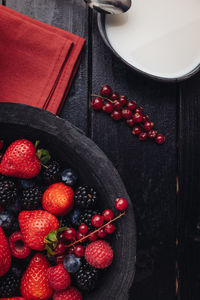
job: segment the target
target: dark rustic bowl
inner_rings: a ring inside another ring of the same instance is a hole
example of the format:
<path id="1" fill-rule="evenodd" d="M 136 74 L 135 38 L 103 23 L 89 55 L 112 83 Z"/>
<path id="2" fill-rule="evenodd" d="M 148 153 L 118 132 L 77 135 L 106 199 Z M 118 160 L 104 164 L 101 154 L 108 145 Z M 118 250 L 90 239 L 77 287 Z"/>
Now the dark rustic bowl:
<path id="1" fill-rule="evenodd" d="M 123 196 L 128 200 L 128 214 L 118 221 L 116 237 L 112 241 L 112 245 L 114 249 L 114 261 L 111 267 L 104 274 L 98 289 L 84 298 L 85 300 L 128 300 L 129 296 L 129 289 L 133 281 L 135 270 L 136 240 L 136 233 L 133 210 L 131 202 L 120 177 L 116 170 L 106 156 L 97 146 L 97 145 L 81 133 L 81 131 L 68 122 L 52 114 L 42 110 L 28 106 L 18 104 L 4 103 L 0 103 L 0 136 L 9 143 L 15 139 L 22 138 L 27 138 L 33 141 L 37 139 L 41 140 L 43 144 L 47 146 L 53 156 L 59 158 L 63 163 L 63 165 L 70 165 L 74 167 L 78 170 L 81 182 L 90 184 L 95 186 L 101 195 L 102 208 L 113 208 L 114 200 L 116 197 Z"/>

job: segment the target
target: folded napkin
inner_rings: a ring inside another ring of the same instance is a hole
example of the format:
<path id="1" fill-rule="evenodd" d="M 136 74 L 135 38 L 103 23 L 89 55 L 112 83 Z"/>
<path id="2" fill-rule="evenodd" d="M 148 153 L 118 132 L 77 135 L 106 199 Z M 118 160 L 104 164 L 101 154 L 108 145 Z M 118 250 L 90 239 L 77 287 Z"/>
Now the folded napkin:
<path id="1" fill-rule="evenodd" d="M 38 107 L 49 111 L 56 114 L 60 111 L 70 87 L 80 62 L 81 53 L 85 40 L 78 36 L 65 31 L 30 18 L 4 6 L 0 5 L 0 102 L 10 102 L 21 103 Z"/>

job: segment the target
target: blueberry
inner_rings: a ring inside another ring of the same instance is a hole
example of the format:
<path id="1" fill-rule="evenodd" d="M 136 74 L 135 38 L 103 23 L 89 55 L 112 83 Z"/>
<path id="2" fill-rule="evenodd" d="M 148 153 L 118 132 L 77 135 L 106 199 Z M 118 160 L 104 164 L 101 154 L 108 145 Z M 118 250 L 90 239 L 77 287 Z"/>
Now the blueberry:
<path id="1" fill-rule="evenodd" d="M 79 221 L 80 211 L 78 209 L 74 209 L 70 216 L 71 217 L 71 221 L 74 226 L 78 226 L 79 225 Z"/>
<path id="2" fill-rule="evenodd" d="M 69 186 L 73 186 L 75 185 L 78 178 L 78 176 L 76 172 L 74 170 L 70 169 L 65 169 L 62 173 L 61 175 L 62 179 L 62 180 L 65 184 Z"/>
<path id="3" fill-rule="evenodd" d="M 73 254 L 67 254 L 69 255 L 65 256 L 64 263 L 63 263 L 66 270 L 70 273 L 76 273 L 79 269 L 81 265 L 81 261 L 80 258 L 77 257 Z"/>
<path id="4" fill-rule="evenodd" d="M 17 197 L 17 198 L 13 204 L 13 205 L 8 208 L 8 210 L 12 213 L 16 215 L 18 215 L 21 210 L 21 205 L 19 197 Z"/>
<path id="5" fill-rule="evenodd" d="M 0 228 L 1 226 L 6 233 L 10 233 L 10 231 L 11 231 L 16 220 L 15 216 L 10 212 L 5 211 L 0 213 Z"/>
<path id="6" fill-rule="evenodd" d="M 21 180 L 20 181 L 21 187 L 24 189 L 26 189 L 34 186 L 35 185 L 35 181 L 31 179 L 27 180 L 29 179 L 23 179 Z"/>

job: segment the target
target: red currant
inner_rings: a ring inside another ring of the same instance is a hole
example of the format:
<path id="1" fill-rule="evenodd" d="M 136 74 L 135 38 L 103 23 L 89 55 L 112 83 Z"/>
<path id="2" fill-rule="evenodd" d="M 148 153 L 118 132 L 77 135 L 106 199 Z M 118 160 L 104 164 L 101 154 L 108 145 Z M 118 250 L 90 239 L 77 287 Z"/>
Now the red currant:
<path id="1" fill-rule="evenodd" d="M 106 230 L 104 231 L 108 234 L 112 234 L 115 230 L 115 228 L 114 224 L 110 223 L 111 224 L 106 225 L 104 229 Z"/>
<path id="2" fill-rule="evenodd" d="M 82 257 L 84 254 L 85 250 L 83 246 L 81 245 L 76 245 L 74 248 L 74 254 L 78 257 Z"/>
<path id="3" fill-rule="evenodd" d="M 143 141 L 147 140 L 147 136 L 148 137 L 146 132 L 141 132 L 139 135 L 139 140 Z"/>
<path id="4" fill-rule="evenodd" d="M 86 224 L 82 224 L 78 227 L 80 228 L 78 229 L 80 233 L 82 233 L 84 236 L 88 231 L 88 226 Z"/>
<path id="5" fill-rule="evenodd" d="M 156 143 L 159 144 L 163 144 L 165 142 L 165 138 L 164 135 L 160 134 L 157 134 L 156 138 L 155 139 Z"/>
<path id="6" fill-rule="evenodd" d="M 134 101 L 129 101 L 127 105 L 128 108 L 132 111 L 136 109 L 136 102 Z"/>
<path id="7" fill-rule="evenodd" d="M 63 254 L 64 253 L 66 249 L 65 244 L 60 241 L 59 241 L 55 249 L 56 254 Z"/>
<path id="8" fill-rule="evenodd" d="M 0 140 L 0 150 L 2 150 L 4 143 L 4 141 L 2 140 Z"/>
<path id="9" fill-rule="evenodd" d="M 95 233 L 93 233 L 89 235 L 88 238 L 89 240 L 93 242 L 94 240 L 95 242 L 97 238 L 97 234 Z"/>
<path id="10" fill-rule="evenodd" d="M 73 254 L 74 252 L 74 246 L 70 246 L 72 247 L 68 248 L 68 252 L 69 254 Z"/>
<path id="11" fill-rule="evenodd" d="M 101 237 L 101 239 L 105 237 L 107 235 L 104 229 L 105 228 L 103 228 L 99 230 L 97 234 L 100 239 Z"/>
<path id="12" fill-rule="evenodd" d="M 139 135 L 141 132 L 142 131 L 140 126 L 134 126 L 132 132 L 133 135 Z"/>
<path id="13" fill-rule="evenodd" d="M 115 101 L 113 106 L 114 110 L 119 111 L 122 109 L 122 106 L 120 102 L 118 101 L 120 100 L 117 100 Z"/>
<path id="14" fill-rule="evenodd" d="M 99 97 L 95 97 L 97 98 L 94 98 L 92 102 L 92 106 L 94 110 L 101 110 L 101 109 L 103 105 L 103 100 Z"/>
<path id="15" fill-rule="evenodd" d="M 132 117 L 132 111 L 129 109 L 126 108 L 122 110 L 122 114 L 123 118 L 127 120 L 127 119 L 131 119 Z"/>
<path id="16" fill-rule="evenodd" d="M 60 232 L 62 233 L 59 233 L 58 237 L 60 241 L 65 241 L 66 240 L 64 232 Z"/>
<path id="17" fill-rule="evenodd" d="M 135 112 L 138 113 L 142 114 L 143 110 L 143 107 L 140 106 L 136 108 Z"/>
<path id="18" fill-rule="evenodd" d="M 154 123 L 149 121 L 146 121 L 144 124 L 144 129 L 148 131 L 152 129 L 154 125 Z"/>
<path id="19" fill-rule="evenodd" d="M 110 97 L 111 100 L 118 100 L 119 98 L 119 94 L 115 92 L 114 91 Z"/>
<path id="20" fill-rule="evenodd" d="M 66 255 L 64 254 L 60 255 L 56 255 L 55 258 L 55 263 L 58 264 L 63 263 L 64 259 Z"/>
<path id="21" fill-rule="evenodd" d="M 114 120 L 119 121 L 117 120 L 121 120 L 122 117 L 121 112 L 115 110 L 115 111 L 112 112 L 111 116 Z"/>
<path id="22" fill-rule="evenodd" d="M 126 123 L 129 127 L 133 127 L 135 123 L 134 123 L 133 119 L 128 119 L 127 121 L 126 119 Z"/>
<path id="23" fill-rule="evenodd" d="M 143 119 L 143 117 L 141 113 L 136 112 L 133 116 L 133 121 L 136 123 L 141 123 Z"/>
<path id="24" fill-rule="evenodd" d="M 94 215 L 92 218 L 91 222 L 94 227 L 101 227 L 103 225 L 104 221 L 104 220 L 103 216 L 99 215 Z"/>
<path id="25" fill-rule="evenodd" d="M 143 121 L 144 123 L 149 120 L 149 116 L 148 115 L 144 115 L 146 116 L 143 116 Z"/>
<path id="26" fill-rule="evenodd" d="M 157 134 L 157 130 L 151 130 L 147 132 L 148 137 L 152 139 L 154 139 L 155 138 Z"/>
<path id="27" fill-rule="evenodd" d="M 107 102 L 103 105 L 102 110 L 109 114 L 113 111 L 113 104 L 109 102 Z"/>
<path id="28" fill-rule="evenodd" d="M 107 97 L 111 96 L 112 92 L 112 90 L 110 86 L 108 85 L 103 85 L 101 88 L 100 93 L 103 97 Z"/>
<path id="29" fill-rule="evenodd" d="M 76 230 L 73 228 L 68 228 L 65 232 L 64 230 L 64 235 L 66 239 L 67 240 L 75 240 L 76 238 Z"/>
<path id="30" fill-rule="evenodd" d="M 120 211 L 123 211 L 127 209 L 127 200 L 123 198 L 117 198 L 115 201 L 115 208 Z"/>
<path id="31" fill-rule="evenodd" d="M 114 213 L 111 209 L 107 209 L 103 211 L 102 215 L 105 221 L 109 221 L 113 219 L 114 217 Z"/>
<path id="32" fill-rule="evenodd" d="M 77 232 L 77 240 L 79 240 L 83 238 L 84 236 L 85 235 L 79 232 Z M 83 241 L 84 241 L 84 240 L 83 239 Z"/>
<path id="33" fill-rule="evenodd" d="M 127 97 L 125 96 L 120 96 L 119 101 L 123 107 L 124 106 L 127 104 Z"/>

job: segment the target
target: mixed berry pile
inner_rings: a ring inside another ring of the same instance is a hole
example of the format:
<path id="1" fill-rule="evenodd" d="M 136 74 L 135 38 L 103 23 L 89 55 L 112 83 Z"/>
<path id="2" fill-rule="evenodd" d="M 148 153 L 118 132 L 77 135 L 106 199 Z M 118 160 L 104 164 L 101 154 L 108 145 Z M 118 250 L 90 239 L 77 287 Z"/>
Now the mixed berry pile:
<path id="1" fill-rule="evenodd" d="M 121 96 L 117 93 L 112 91 L 112 88 L 108 85 L 103 85 L 100 91 L 100 95 L 92 95 L 93 99 L 92 104 L 93 109 L 97 111 L 103 111 L 111 116 L 114 121 L 125 120 L 127 125 L 132 128 L 132 135 L 138 136 L 139 140 L 144 141 L 148 139 L 153 140 L 158 144 L 162 144 L 165 142 L 165 138 L 163 134 L 159 133 L 154 127 L 154 123 L 150 121 L 148 115 L 144 114 L 143 107 L 137 106 L 136 101 L 130 100 L 125 96 Z"/>
<path id="2" fill-rule="evenodd" d="M 71 168 L 63 169 L 62 164 L 51 158 L 49 152 L 44 149 L 38 149 L 38 140 L 34 146 L 30 140 L 21 139 L 13 142 L 7 149 L 3 149 L 3 141 L 0 141 L 0 148 L 1 152 L 0 159 L 0 299 L 31 299 L 78 300 L 83 299 L 84 294 L 94 290 L 98 285 L 103 272 L 111 265 L 114 255 L 110 242 L 110 237 L 116 230 L 114 222 L 126 214 L 127 202 L 124 198 L 117 198 L 113 204 L 113 210 L 107 208 L 103 210 L 99 207 L 100 199 L 95 187 L 78 184 L 78 174 Z"/>

